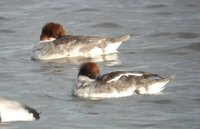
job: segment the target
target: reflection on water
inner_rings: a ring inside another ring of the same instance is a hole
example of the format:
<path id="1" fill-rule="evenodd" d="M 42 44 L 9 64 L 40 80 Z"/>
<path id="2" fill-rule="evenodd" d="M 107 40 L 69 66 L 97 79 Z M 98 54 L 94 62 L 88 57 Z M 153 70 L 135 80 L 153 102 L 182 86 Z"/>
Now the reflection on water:
<path id="1" fill-rule="evenodd" d="M 112 53 L 114 54 L 111 54 L 99 56 L 92 58 L 84 58 L 80 57 L 72 58 L 66 58 L 54 60 L 49 60 L 45 61 L 35 60 L 33 58 L 33 61 L 35 61 L 43 63 L 58 63 L 59 65 L 59 63 L 63 64 L 61 63 L 76 64 L 80 64 L 86 62 L 105 62 L 103 61 L 110 62 L 108 61 L 113 62 L 109 65 L 112 66 L 111 64 L 120 64 L 120 59 L 119 61 L 117 53 Z"/>

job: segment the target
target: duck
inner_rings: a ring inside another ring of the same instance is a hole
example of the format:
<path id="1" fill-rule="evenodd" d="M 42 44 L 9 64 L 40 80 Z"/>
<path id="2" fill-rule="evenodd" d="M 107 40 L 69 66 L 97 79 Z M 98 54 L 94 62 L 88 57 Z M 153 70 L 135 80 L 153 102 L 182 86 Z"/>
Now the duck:
<path id="1" fill-rule="evenodd" d="M 81 65 L 79 71 L 75 85 L 72 94 L 77 97 L 96 100 L 110 98 L 115 98 L 124 97 L 141 94 L 160 94 L 163 89 L 164 89 L 166 84 L 175 77 L 175 74 L 172 75 L 167 77 L 163 77 L 157 74 L 147 72 L 139 71 L 116 71 L 100 75 L 100 69 L 98 65 L 96 63 L 92 62 L 86 62 Z"/>
<path id="2" fill-rule="evenodd" d="M 1 122 L 5 122 L 22 121 L 31 121 L 38 120 L 40 117 L 40 113 L 39 113 L 34 109 L 17 101 L 3 98 L 0 98 L 0 124 Z"/>
<path id="3" fill-rule="evenodd" d="M 36 44 L 34 45 L 32 53 L 32 59 L 39 60 L 51 60 L 65 58 L 73 58 L 77 57 L 92 58 L 103 55 L 111 54 L 112 53 L 116 53 L 119 46 L 130 38 L 130 34 L 123 35 L 115 38 L 105 37 L 94 36 L 76 35 L 71 35 L 66 32 L 64 27 L 61 24 L 52 22 L 48 22 L 43 26 L 42 31 L 40 37 L 40 41 Z"/>

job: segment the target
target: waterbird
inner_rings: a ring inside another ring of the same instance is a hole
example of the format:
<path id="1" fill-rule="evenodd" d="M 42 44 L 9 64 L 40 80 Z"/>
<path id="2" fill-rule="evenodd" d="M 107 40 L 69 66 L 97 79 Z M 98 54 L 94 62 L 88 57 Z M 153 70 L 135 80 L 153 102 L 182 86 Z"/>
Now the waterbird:
<path id="1" fill-rule="evenodd" d="M 120 97 L 131 96 L 135 94 L 158 94 L 164 89 L 166 84 L 175 77 L 175 74 L 167 77 L 163 77 L 157 74 L 147 72 L 139 71 L 116 71 L 100 75 L 100 70 L 97 64 L 93 62 L 88 62 L 81 65 L 79 71 L 77 78 L 77 81 L 74 88 L 73 93 L 74 96 L 77 96 L 82 98 L 95 99 L 115 98 Z"/>

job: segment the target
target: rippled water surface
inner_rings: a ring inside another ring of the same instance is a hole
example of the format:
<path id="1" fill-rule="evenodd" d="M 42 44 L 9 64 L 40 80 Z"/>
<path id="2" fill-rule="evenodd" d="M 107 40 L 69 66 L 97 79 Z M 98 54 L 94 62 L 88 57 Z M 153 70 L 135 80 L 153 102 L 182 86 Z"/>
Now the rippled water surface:
<path id="1" fill-rule="evenodd" d="M 41 119 L 37 121 L 29 122 L 0 123 L 0 129 L 68 129 L 92 129 L 96 128 L 103 129 L 170 129 L 200 129 L 200 122 L 200 37 L 200 1 L 196 0 L 98 0 L 87 1 L 85 0 L 60 0 L 56 1 L 42 0 L 17 0 L 13 1 L 9 0 L 1 1 L 0 2 L 0 93 L 0 97 L 8 98 L 20 101 L 37 109 L 41 114 Z M 118 70 L 140 70 L 158 73 L 162 75 L 168 75 L 176 73 L 176 78 L 168 84 L 162 95 L 141 95 L 122 98 L 97 101 L 92 101 L 76 98 L 71 95 L 73 87 L 77 74 L 80 63 L 93 60 L 101 66 L 102 73 Z M 121 45 L 117 54 L 91 59 L 67 59 L 45 62 L 34 61 L 30 59 L 31 51 L 34 44 L 38 41 L 42 26 L 49 21 L 59 22 L 64 25 L 70 34 L 77 34 L 114 37 L 122 34 L 129 33 L 132 35 L 131 39 Z"/>

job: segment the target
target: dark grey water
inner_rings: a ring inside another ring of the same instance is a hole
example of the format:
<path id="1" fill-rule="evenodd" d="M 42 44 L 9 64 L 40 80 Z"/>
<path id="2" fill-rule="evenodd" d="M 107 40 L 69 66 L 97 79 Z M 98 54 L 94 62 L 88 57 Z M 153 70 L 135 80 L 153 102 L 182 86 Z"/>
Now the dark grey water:
<path id="1" fill-rule="evenodd" d="M 42 112 L 40 121 L 5 123 L 0 124 L 0 129 L 72 129 L 76 128 L 85 129 L 103 128 L 110 129 L 170 129 L 200 129 L 200 122 L 200 55 L 200 1 L 196 0 L 108 0 L 95 0 L 91 1 L 81 0 L 57 0 L 59 1 L 39 0 L 8 0 L 0 2 L 0 96 L 3 97 L 17 100 L 33 107 Z M 92 101 L 75 98 L 71 95 L 79 64 L 88 60 L 74 60 L 66 59 L 48 62 L 39 62 L 30 60 L 31 51 L 34 43 L 38 42 L 41 29 L 44 24 L 49 21 L 59 22 L 64 25 L 71 34 L 95 35 L 102 36 L 112 36 L 112 37 L 126 33 L 130 33 L 133 37 L 119 48 L 119 54 L 92 59 L 93 61 L 97 61 L 100 66 L 103 73 L 118 70 L 141 70 L 153 72 L 165 75 L 176 73 L 176 79 L 170 82 L 162 95 L 144 95 L 98 101 Z"/>

